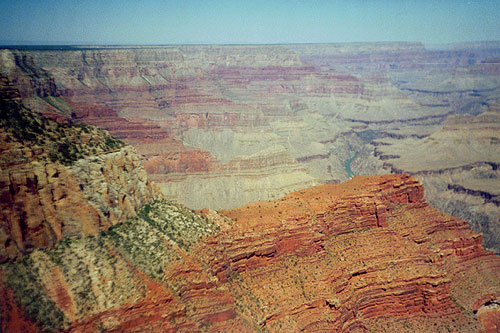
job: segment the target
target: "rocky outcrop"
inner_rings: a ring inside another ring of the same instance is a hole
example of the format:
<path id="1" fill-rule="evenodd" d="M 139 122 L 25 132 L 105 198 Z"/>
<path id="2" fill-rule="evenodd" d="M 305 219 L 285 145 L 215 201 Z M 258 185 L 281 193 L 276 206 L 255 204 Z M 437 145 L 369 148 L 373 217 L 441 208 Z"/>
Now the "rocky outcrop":
<path id="1" fill-rule="evenodd" d="M 112 225 L 125 221 L 127 217 L 135 215 L 136 210 L 159 195 L 159 190 L 150 183 L 142 166 L 140 158 L 130 146 L 116 152 L 79 160 L 70 168 L 57 163 L 43 163 L 35 161 L 15 168 L 3 169 L 0 176 L 2 219 L 1 261 L 17 257 L 34 248 L 49 248 L 66 237 L 80 235 L 95 235 L 101 230 L 107 229 Z"/>
<path id="2" fill-rule="evenodd" d="M 85 159 L 78 160 L 75 164 L 70 167 L 70 171 L 74 176 L 84 196 L 94 207 L 98 209 L 102 221 L 106 221 L 112 225 L 124 222 L 130 216 L 134 216 L 137 210 L 147 203 L 161 197 L 161 195 L 158 187 L 148 179 L 140 158 L 133 147 L 127 146 L 116 152 Z"/>
<path id="3" fill-rule="evenodd" d="M 22 263 L 2 265 L 2 278 L 5 284 L 3 295 L 27 314 L 10 311 L 9 319 L 1 322 L 7 328 L 10 322 L 25 323 L 28 317 L 46 330 L 62 329 L 75 332 L 99 330 L 252 331 L 381 331 L 467 331 L 488 330 L 495 325 L 495 306 L 500 298 L 500 258 L 482 248 L 481 235 L 471 231 L 466 222 L 437 211 L 425 202 L 422 184 L 405 174 L 371 177 L 357 177 L 346 183 L 319 186 L 295 192 L 275 201 L 259 201 L 233 210 L 203 211 L 204 217 L 172 203 L 157 202 L 140 210 L 137 218 L 93 237 L 75 239 L 48 251 L 35 251 Z M 39 291 L 28 299 L 22 292 L 36 284 Z M 39 304 L 40 311 L 30 311 L 30 303 Z"/>
<path id="4" fill-rule="evenodd" d="M 470 297 L 478 300 L 492 289 L 497 299 L 500 285 L 491 286 L 481 275 L 498 274 L 500 260 L 481 249 L 481 236 L 471 232 L 465 222 L 445 215 L 428 206 L 423 197 L 423 188 L 418 182 L 406 176 L 387 177 L 355 178 L 350 182 L 337 185 L 327 185 L 296 192 L 274 202 L 257 202 L 235 210 L 219 212 L 232 218 L 239 227 L 233 234 L 226 232 L 223 240 L 218 240 L 215 254 L 211 262 L 212 271 L 223 281 L 228 281 L 242 304 L 239 308 L 252 314 L 261 328 L 272 331 L 329 329 L 338 331 L 356 329 L 364 331 L 379 328 L 377 318 L 397 317 L 410 325 L 412 331 L 424 330 L 422 324 L 411 322 L 410 318 L 420 317 L 422 322 L 433 321 L 431 313 L 438 314 L 446 321 L 463 323 L 465 327 L 455 326 L 459 330 L 474 329 L 476 324 L 470 323 L 467 313 L 474 311 L 471 303 L 464 304 L 465 297 L 460 293 L 467 292 Z M 477 289 L 458 288 L 465 281 L 456 273 L 466 271 L 468 275 L 478 262 L 483 262 L 483 272 L 474 273 L 478 285 L 485 284 Z"/>
<path id="5" fill-rule="evenodd" d="M 105 131 L 87 126 L 76 126 L 58 123 L 33 113 L 22 105 L 16 89 L 6 80 L 2 80 L 0 124 L 2 130 L 0 134 L 0 262 L 17 258 L 36 248 L 51 248 L 60 240 L 72 236 L 94 235 L 134 215 L 138 208 L 160 196 L 158 189 L 148 180 L 140 159 L 134 149 L 111 137 Z"/>

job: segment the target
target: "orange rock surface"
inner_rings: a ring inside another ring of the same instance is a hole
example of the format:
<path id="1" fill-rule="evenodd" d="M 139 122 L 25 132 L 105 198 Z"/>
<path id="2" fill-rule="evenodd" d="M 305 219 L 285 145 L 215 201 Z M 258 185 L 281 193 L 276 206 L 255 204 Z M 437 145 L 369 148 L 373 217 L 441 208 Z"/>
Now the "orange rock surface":
<path id="1" fill-rule="evenodd" d="M 204 239 L 188 251 L 178 248 L 179 260 L 172 263 L 165 272 L 164 282 L 150 279 L 129 262 L 128 266 L 135 282 L 143 285 L 146 292 L 137 302 L 127 303 L 72 322 L 68 331 L 84 332 L 102 329 L 121 331 L 259 331 L 357 331 L 423 332 L 438 331 L 494 331 L 498 322 L 497 304 L 500 299 L 500 258 L 482 248 L 481 235 L 471 231 L 466 222 L 439 212 L 424 201 L 422 184 L 406 174 L 370 177 L 357 177 L 346 183 L 319 186 L 292 193 L 275 201 L 252 203 L 237 209 L 201 212 L 212 219 L 220 221 L 221 231 Z M 58 307 L 67 312 L 68 297 L 59 291 L 53 298 Z M 123 260 L 114 250 L 110 249 L 112 257 Z"/>
<path id="2" fill-rule="evenodd" d="M 132 147 L 128 146 L 123 148 L 116 146 L 105 151 L 101 148 L 97 149 L 94 143 L 105 140 L 103 135 L 77 132 L 77 127 L 62 126 L 67 132 L 61 130 L 54 140 L 50 125 L 59 128 L 60 123 L 54 123 L 38 128 L 37 135 L 32 135 L 31 139 L 18 137 L 23 132 L 21 126 L 26 129 L 40 119 L 44 125 L 48 120 L 44 118 L 31 118 L 25 115 L 19 101 L 19 94 L 5 78 L 0 76 L 0 109 L 2 110 L 0 138 L 0 263 L 20 257 L 35 248 L 51 248 L 59 241 L 69 236 L 84 235 L 94 235 L 136 214 L 137 209 L 160 195 L 157 186 L 150 182 L 146 175 L 140 157 Z M 72 165 L 63 165 L 54 153 L 57 146 L 64 142 L 67 156 L 69 152 L 71 135 L 78 136 L 74 140 L 82 143 L 82 149 Z M 22 123 L 16 129 L 8 128 L 5 124 L 5 118 L 22 119 Z"/>
<path id="3" fill-rule="evenodd" d="M 214 170 L 216 166 L 216 162 L 209 153 L 197 150 L 191 150 L 187 151 L 182 151 L 165 154 L 157 154 L 159 155 L 149 157 L 144 163 L 145 169 L 148 174 L 161 174 L 172 173 L 195 172 L 205 172 Z"/>
<path id="4" fill-rule="evenodd" d="M 400 317 L 402 321 L 415 317 L 423 317 L 424 322 L 435 322 L 436 316 L 445 317 L 470 329 L 476 329 L 477 323 L 467 318 L 467 312 L 477 311 L 473 304 L 487 294 L 499 298 L 500 284 L 493 278 L 500 273 L 500 258 L 483 250 L 481 244 L 481 236 L 469 230 L 467 223 L 444 214 L 428 206 L 423 197 L 423 188 L 415 179 L 402 176 L 356 177 L 351 181 L 337 185 L 324 185 L 293 193 L 277 201 L 253 203 L 238 209 L 220 212 L 236 220 L 240 230 L 225 233 L 211 262 L 211 267 L 220 280 L 229 283 L 237 299 L 241 299 L 243 311 L 252 316 L 262 328 L 268 328 L 272 331 L 287 330 L 363 330 L 380 329 L 379 317 Z M 414 322 L 412 328 L 424 330 L 425 325 Z"/>
<path id="5" fill-rule="evenodd" d="M 24 332 L 29 333 L 38 331 L 36 325 L 28 320 L 21 309 L 17 306 L 13 296 L 13 292 L 4 286 L 2 273 L 0 271 L 0 300 L 3 302 L 0 302 L 0 313 L 11 320 L 0 320 L 0 330 L 3 332 Z"/>

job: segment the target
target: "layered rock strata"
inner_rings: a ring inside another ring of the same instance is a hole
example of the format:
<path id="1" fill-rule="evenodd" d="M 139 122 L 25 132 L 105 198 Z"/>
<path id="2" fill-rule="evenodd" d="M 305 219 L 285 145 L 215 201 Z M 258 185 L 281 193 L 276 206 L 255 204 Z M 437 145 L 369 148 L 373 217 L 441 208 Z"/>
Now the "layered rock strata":
<path id="1" fill-rule="evenodd" d="M 2 261 L 16 257 L 35 247 L 51 248 L 57 241 L 69 236 L 82 235 L 93 235 L 115 224 L 125 221 L 128 216 L 134 215 L 137 209 L 160 195 L 159 190 L 148 180 L 139 157 L 131 147 L 126 147 L 117 152 L 79 160 L 70 168 L 57 163 L 42 163 L 35 161 L 13 168 L 3 168 L 0 178 L 2 204 L 2 241 Z"/>
<path id="2" fill-rule="evenodd" d="M 321 183 L 336 183 L 349 179 L 353 174 L 370 175 L 394 171 L 414 174 L 428 186 L 427 196 L 431 204 L 470 221 L 476 231 L 484 232 L 486 247 L 499 250 L 495 232 L 498 228 L 498 214 L 488 201 L 468 193 L 487 193 L 470 167 L 489 161 L 499 143 L 491 128 L 477 128 L 464 145 L 466 126 L 462 126 L 452 137 L 446 127 L 465 116 L 491 118 L 500 97 L 498 68 L 499 48 L 497 42 L 454 45 L 450 47 L 428 48 L 419 43 L 364 43 L 301 45 L 123 47 L 68 47 L 62 50 L 40 48 L 0 50 L 1 71 L 18 87 L 25 105 L 60 122 L 73 121 L 101 126 L 118 138 L 136 147 L 150 173 L 169 197 L 183 202 L 193 208 L 233 208 L 253 200 L 276 198 L 291 191 Z M 460 167 L 460 182 L 449 182 L 446 175 L 450 167 Z M 457 163 L 457 154 L 468 164 Z M 282 147 L 282 152 L 274 154 L 275 147 Z M 422 161 L 431 163 L 421 169 Z"/>
<path id="3" fill-rule="evenodd" d="M 74 239 L 48 251 L 35 251 L 21 263 L 3 265 L 4 298 L 17 302 L 10 310 L 2 308 L 2 327 L 29 326 L 26 316 L 48 331 L 57 328 L 75 332 L 104 330 L 247 331 L 405 331 L 474 331 L 493 327 L 496 312 L 493 305 L 500 300 L 500 259 L 482 248 L 481 235 L 470 230 L 466 222 L 439 212 L 424 201 L 422 185 L 413 178 L 403 175 L 357 177 L 346 183 L 319 186 L 295 192 L 275 201 L 252 203 L 237 209 L 216 212 L 205 210 L 203 217 L 177 205 L 159 202 L 144 207 L 136 218 L 113 228 L 97 237 Z M 33 313 L 21 295 L 35 284 L 40 288 L 34 299 L 44 311 Z"/>
<path id="4" fill-rule="evenodd" d="M 3 81 L 0 120 L 2 131 L 0 135 L 0 223 L 0 262 L 20 257 L 34 248 L 50 248 L 66 237 L 80 235 L 95 235 L 111 226 L 125 221 L 128 216 L 133 216 L 138 208 L 160 196 L 159 190 L 148 180 L 140 158 L 132 147 L 127 146 L 111 137 L 108 133 L 93 127 L 63 125 L 32 113 L 21 105 L 18 93 L 7 81 Z"/>
<path id="5" fill-rule="evenodd" d="M 375 154 L 384 161 L 384 167 L 398 173 L 408 172 L 420 178 L 425 183 L 428 190 L 428 198 L 431 204 L 452 214 L 470 221 L 474 230 L 484 233 L 485 246 L 499 252 L 500 218 L 500 207 L 498 198 L 500 182 L 498 167 L 500 163 L 500 149 L 498 145 L 500 141 L 500 114 L 494 104 L 487 111 L 475 116 L 465 115 L 449 117 L 440 129 L 428 136 L 418 137 L 395 138 L 388 136 L 376 140 Z"/>

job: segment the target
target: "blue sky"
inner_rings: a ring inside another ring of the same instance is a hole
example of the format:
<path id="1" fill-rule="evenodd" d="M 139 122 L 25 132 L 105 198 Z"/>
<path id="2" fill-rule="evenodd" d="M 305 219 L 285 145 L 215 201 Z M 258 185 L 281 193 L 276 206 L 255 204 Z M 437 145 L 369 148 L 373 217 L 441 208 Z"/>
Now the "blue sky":
<path id="1" fill-rule="evenodd" d="M 383 1 L 357 0 L 332 1 L 258 0 L 207 1 L 197 0 L 172 1 L 146 0 L 140 1 L 118 0 L 36 0 L 0 0 L 0 42 L 18 41 L 48 44 L 68 43 L 73 44 L 163 44 L 208 43 L 307 43 L 375 41 L 421 41 L 425 43 L 448 43 L 468 41 L 500 40 L 500 0 L 431 0 L 387 0 Z"/>

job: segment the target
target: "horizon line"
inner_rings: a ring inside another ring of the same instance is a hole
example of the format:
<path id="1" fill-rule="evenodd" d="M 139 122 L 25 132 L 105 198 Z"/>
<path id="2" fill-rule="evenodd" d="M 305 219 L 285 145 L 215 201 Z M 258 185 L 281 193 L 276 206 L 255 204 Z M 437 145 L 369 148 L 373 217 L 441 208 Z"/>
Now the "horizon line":
<path id="1" fill-rule="evenodd" d="M 320 45 L 343 44 L 412 44 L 431 45 L 438 46 L 436 45 L 450 46 L 463 44 L 492 43 L 500 43 L 500 40 L 475 40 L 455 42 L 449 42 L 435 43 L 419 41 L 406 41 L 402 40 L 398 41 L 358 41 L 326 42 L 287 42 L 265 43 L 254 43 L 250 42 L 234 43 L 162 43 L 141 44 L 127 43 L 105 43 L 101 44 L 95 43 L 52 42 L 13 41 L 3 40 L 0 43 L 0 49 L 31 48 L 74 48 L 111 47 L 123 48 L 130 47 L 158 47 L 181 46 L 245 46 L 300 45 Z"/>

